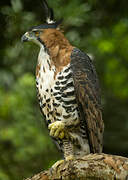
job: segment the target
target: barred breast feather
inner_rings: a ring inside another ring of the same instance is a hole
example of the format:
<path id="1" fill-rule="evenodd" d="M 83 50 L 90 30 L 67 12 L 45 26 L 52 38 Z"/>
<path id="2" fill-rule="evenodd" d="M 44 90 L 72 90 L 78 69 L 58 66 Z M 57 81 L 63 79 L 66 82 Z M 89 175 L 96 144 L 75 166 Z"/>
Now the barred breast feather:
<path id="1" fill-rule="evenodd" d="M 78 119 L 77 105 L 75 97 L 73 80 L 72 75 L 72 73 L 70 69 L 70 64 L 63 68 L 61 72 L 60 72 L 56 75 L 56 79 L 54 79 L 55 67 L 50 65 L 50 61 L 49 56 L 44 55 L 46 56 L 45 57 L 42 62 L 38 62 L 40 67 L 38 70 L 37 79 L 36 78 L 38 94 L 39 97 L 40 107 L 46 118 L 47 125 L 48 124 L 54 122 L 58 120 L 67 120 L 72 118 L 72 120 Z M 39 59 L 44 57 L 45 56 L 41 54 L 39 55 Z M 70 126 L 70 122 L 69 120 L 69 124 Z"/>

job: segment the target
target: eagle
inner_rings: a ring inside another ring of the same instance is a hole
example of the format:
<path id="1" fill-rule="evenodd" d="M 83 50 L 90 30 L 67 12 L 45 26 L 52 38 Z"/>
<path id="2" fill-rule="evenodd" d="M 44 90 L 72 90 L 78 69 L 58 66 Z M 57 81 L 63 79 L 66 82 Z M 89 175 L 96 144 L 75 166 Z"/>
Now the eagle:
<path id="1" fill-rule="evenodd" d="M 103 145 L 103 138 L 104 124 L 102 119 L 101 102 L 99 83 L 96 71 L 92 61 L 89 56 L 71 44 L 60 29 L 61 20 L 55 22 L 53 10 L 49 6 L 46 0 L 43 1 L 46 17 L 46 23 L 33 27 L 24 34 L 21 38 L 23 42 L 27 42 L 31 41 L 39 45 L 40 49 L 37 62 L 36 71 L 36 80 L 37 94 L 41 111 L 43 116 L 45 117 L 45 121 L 49 130 L 49 134 L 54 140 L 58 147 L 64 154 L 64 158 L 67 160 L 71 159 L 74 157 L 80 157 L 86 155 L 90 153 L 101 153 Z"/>

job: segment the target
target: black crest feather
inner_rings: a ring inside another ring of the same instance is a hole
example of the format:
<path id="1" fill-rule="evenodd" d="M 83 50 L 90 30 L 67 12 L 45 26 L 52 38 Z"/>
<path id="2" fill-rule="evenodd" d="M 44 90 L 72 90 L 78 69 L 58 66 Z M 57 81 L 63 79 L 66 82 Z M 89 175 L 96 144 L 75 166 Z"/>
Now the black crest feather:
<path id="1" fill-rule="evenodd" d="M 46 0 L 42 0 L 44 1 L 40 0 L 43 2 L 44 13 L 45 12 L 46 23 L 36 26 L 33 26 L 30 30 L 36 31 L 37 30 L 46 29 L 51 28 L 55 29 L 61 24 L 63 19 L 61 19 L 57 21 L 54 20 L 54 13 L 52 8 L 50 8 Z"/>
<path id="2" fill-rule="evenodd" d="M 54 13 L 52 8 L 50 8 L 46 0 L 43 0 L 43 5 L 45 13 L 46 18 L 46 22 L 49 24 L 51 20 L 51 23 L 54 22 Z"/>

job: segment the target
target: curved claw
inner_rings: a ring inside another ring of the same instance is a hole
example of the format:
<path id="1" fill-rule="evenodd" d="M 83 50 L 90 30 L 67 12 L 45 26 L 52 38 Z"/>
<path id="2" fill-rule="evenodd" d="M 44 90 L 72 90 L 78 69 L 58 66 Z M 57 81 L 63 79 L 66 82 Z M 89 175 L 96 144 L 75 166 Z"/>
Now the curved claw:
<path id="1" fill-rule="evenodd" d="M 59 135 L 58 137 L 61 139 L 63 139 L 65 136 L 64 132 L 62 131 Z"/>
<path id="2" fill-rule="evenodd" d="M 56 162 L 52 167 L 54 169 L 58 167 L 59 166 L 64 163 L 64 160 L 60 160 Z"/>

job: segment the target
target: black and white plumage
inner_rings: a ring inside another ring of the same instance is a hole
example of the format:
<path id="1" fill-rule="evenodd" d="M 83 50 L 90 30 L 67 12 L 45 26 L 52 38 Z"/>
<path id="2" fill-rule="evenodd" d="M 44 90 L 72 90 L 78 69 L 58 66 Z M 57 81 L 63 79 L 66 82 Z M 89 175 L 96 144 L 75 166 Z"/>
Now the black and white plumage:
<path id="1" fill-rule="evenodd" d="M 40 46 L 40 53 L 39 53 L 36 71 L 36 80 L 38 95 L 39 102 L 42 113 L 45 115 L 46 122 L 50 131 L 50 136 L 52 136 L 62 151 L 64 151 L 65 158 L 76 156 L 82 156 L 89 153 L 100 153 L 102 150 L 102 142 L 104 125 L 103 124 L 102 115 L 100 106 L 100 98 L 99 85 L 97 75 L 94 67 L 92 62 L 89 57 L 78 49 L 72 46 L 64 36 L 63 33 L 58 30 L 56 23 L 51 18 L 51 22 L 47 19 L 47 24 L 34 27 L 28 32 L 26 32 L 22 38 L 23 41 L 33 41 Z M 45 5 L 48 7 L 46 2 Z"/>

